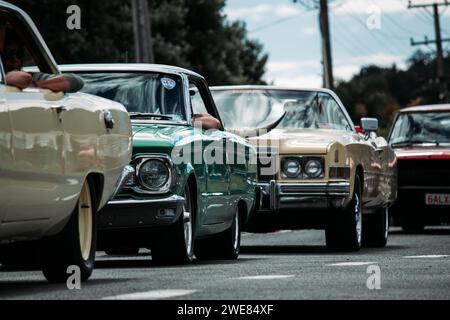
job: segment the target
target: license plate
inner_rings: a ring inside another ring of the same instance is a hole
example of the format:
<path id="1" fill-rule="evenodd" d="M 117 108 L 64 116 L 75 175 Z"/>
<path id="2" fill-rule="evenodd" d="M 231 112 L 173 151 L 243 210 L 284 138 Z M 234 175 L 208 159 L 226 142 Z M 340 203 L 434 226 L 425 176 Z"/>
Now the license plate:
<path id="1" fill-rule="evenodd" d="M 450 206 L 450 194 L 426 194 L 425 197 L 425 201 L 426 205 L 446 205 Z"/>

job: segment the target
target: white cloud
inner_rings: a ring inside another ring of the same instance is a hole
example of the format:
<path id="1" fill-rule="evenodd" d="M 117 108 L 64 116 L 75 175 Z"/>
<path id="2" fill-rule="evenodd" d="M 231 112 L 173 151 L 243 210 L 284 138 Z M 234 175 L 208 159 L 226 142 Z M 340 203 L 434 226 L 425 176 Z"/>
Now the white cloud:
<path id="1" fill-rule="evenodd" d="M 266 79 L 269 83 L 273 81 L 275 85 L 290 87 L 320 87 L 322 82 L 320 74 L 320 60 L 302 60 L 300 61 L 268 61 L 267 68 Z"/>
<path id="2" fill-rule="evenodd" d="M 291 87 L 322 87 L 322 67 L 320 61 L 320 56 L 315 60 L 285 61 L 268 61 L 267 68 L 266 79 L 269 83 L 272 82 L 276 85 Z M 402 56 L 382 53 L 377 54 L 358 56 L 342 59 L 336 59 L 334 62 L 334 75 L 336 79 L 349 80 L 354 75 L 358 73 L 363 66 L 374 64 L 374 65 L 388 67 L 395 63 L 399 69 L 404 69 L 406 66 Z"/>
<path id="3" fill-rule="evenodd" d="M 250 20 L 254 22 L 257 22 L 265 20 L 265 18 L 285 18 L 295 16 L 300 14 L 304 11 L 298 5 L 290 4 L 292 5 L 286 4 L 277 5 L 265 4 L 261 4 L 254 7 L 247 7 L 234 9 L 226 8 L 225 12 L 230 20 Z"/>
<path id="4" fill-rule="evenodd" d="M 369 65 L 375 65 L 383 67 L 387 67 L 391 66 L 395 63 L 398 69 L 406 69 L 406 64 L 403 56 L 390 54 L 380 53 L 375 54 L 359 56 L 343 59 L 339 59 L 335 61 L 334 68 L 334 72 L 335 78 L 346 80 L 350 80 L 352 76 L 360 72 L 361 67 Z"/>

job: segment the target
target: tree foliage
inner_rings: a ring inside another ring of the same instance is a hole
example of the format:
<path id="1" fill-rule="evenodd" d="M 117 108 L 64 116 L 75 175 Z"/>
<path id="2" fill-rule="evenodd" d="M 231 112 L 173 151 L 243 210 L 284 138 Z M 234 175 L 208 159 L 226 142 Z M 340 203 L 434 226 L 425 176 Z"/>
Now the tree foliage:
<path id="1" fill-rule="evenodd" d="M 386 68 L 373 65 L 363 67 L 360 72 L 348 81 L 340 81 L 337 86 L 336 91 L 354 120 L 358 122 L 360 118 L 365 116 L 376 117 L 380 120 L 380 125 L 385 134 L 390 125 L 397 110 L 404 107 L 422 104 L 434 104 L 439 103 L 438 91 L 438 87 L 435 81 L 436 69 L 436 60 L 429 54 L 425 54 L 418 50 L 408 61 L 406 70 L 400 70 L 394 65 L 391 67 Z M 450 56 L 445 59 L 446 74 L 450 74 Z"/>
<path id="2" fill-rule="evenodd" d="M 257 41 L 248 39 L 246 27 L 242 22 L 229 22 L 223 12 L 226 0 L 149 0 L 156 63 L 175 65 L 191 69 L 205 76 L 211 85 L 228 84 L 261 84 L 268 56 L 263 51 L 262 45 Z M 109 1 L 75 0 L 10 0 L 28 13 L 36 23 L 58 63 L 99 63 L 134 62 L 134 43 L 130 1 L 113 0 Z M 81 8 L 81 30 L 68 30 L 66 26 L 67 14 L 67 7 L 74 4 Z"/>

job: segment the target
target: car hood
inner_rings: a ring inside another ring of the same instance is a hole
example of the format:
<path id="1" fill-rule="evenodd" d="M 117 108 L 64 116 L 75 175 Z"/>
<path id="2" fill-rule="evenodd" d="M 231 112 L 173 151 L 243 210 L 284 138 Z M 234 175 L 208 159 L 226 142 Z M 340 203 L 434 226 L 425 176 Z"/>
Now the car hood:
<path id="1" fill-rule="evenodd" d="M 133 141 L 135 145 L 144 145 L 156 147 L 173 147 L 180 138 L 186 131 L 187 127 L 183 125 L 166 123 L 138 122 L 132 122 L 133 134 Z"/>
<path id="2" fill-rule="evenodd" d="M 450 147 L 441 147 L 437 146 L 427 147 L 421 147 L 411 146 L 413 147 L 395 148 L 394 150 L 396 155 L 399 160 L 404 159 L 409 159 L 413 160 L 418 159 L 450 159 Z"/>
<path id="3" fill-rule="evenodd" d="M 280 153 L 285 153 L 298 152 L 314 154 L 326 154 L 331 144 L 338 142 L 344 143 L 353 139 L 352 134 L 346 131 L 315 129 L 299 129 L 292 128 L 288 129 L 275 129 L 266 134 L 249 139 L 255 145 L 262 146 L 269 145 L 274 146 L 278 145 Z"/>

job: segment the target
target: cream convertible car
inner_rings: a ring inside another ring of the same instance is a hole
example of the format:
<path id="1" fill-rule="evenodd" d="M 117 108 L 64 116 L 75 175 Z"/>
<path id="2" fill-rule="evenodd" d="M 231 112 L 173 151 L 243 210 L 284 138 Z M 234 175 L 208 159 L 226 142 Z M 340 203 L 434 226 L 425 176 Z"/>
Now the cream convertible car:
<path id="1" fill-rule="evenodd" d="M 124 173 L 131 158 L 131 123 L 127 112 L 121 104 L 94 96 L 80 93 L 70 94 L 58 93 L 35 88 L 18 89 L 4 84 L 5 74 L 1 70 L 0 75 L 0 264 L 15 264 L 31 260 L 30 255 L 36 255 L 47 279 L 54 282 L 65 281 L 68 267 L 72 265 L 79 267 L 81 280 L 86 280 L 92 272 L 96 246 L 96 211 L 103 207 L 128 177 Z M 27 57 L 31 57 L 30 64 L 36 64 L 41 72 L 59 74 L 58 68 L 35 26 L 26 14 L 16 7 L 0 1 L 0 19 L 7 22 L 6 33 L 14 31 L 23 37 Z"/>
<path id="2" fill-rule="evenodd" d="M 300 229 L 309 228 L 326 229 L 326 246 L 332 250 L 356 251 L 365 246 L 385 246 L 388 235 L 388 208 L 395 201 L 397 193 L 396 156 L 383 137 L 377 137 L 378 120 L 367 118 L 361 120 L 363 133 L 355 127 L 341 102 L 333 92 L 326 90 L 285 89 L 265 86 L 247 87 L 221 87 L 211 88 L 218 110 L 227 130 L 249 137 L 251 142 L 258 147 L 258 182 L 263 192 L 261 209 L 248 226 L 249 231 L 261 232 L 279 229 Z"/>

